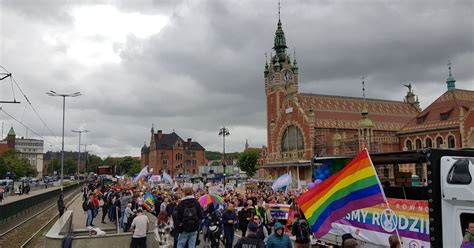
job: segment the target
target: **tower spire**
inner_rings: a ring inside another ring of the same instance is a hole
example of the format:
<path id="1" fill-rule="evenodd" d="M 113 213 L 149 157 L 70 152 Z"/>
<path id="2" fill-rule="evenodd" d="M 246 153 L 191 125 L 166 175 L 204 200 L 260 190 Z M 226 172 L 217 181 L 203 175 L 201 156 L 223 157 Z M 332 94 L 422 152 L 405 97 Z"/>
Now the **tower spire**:
<path id="1" fill-rule="evenodd" d="M 452 75 L 452 73 L 451 68 L 452 70 L 451 64 L 452 66 L 451 61 L 448 61 L 448 65 L 449 75 L 446 82 L 447 86 L 447 90 L 450 91 L 456 90 L 455 89 L 455 83 L 456 81 Z"/>
<path id="2" fill-rule="evenodd" d="M 280 17 L 281 17 L 281 11 L 280 0 L 278 3 L 278 20 L 277 29 L 275 33 L 274 43 L 274 47 L 273 48 L 276 52 L 276 56 L 279 60 L 280 61 L 284 61 L 286 58 L 286 48 L 287 50 L 286 40 L 283 29 L 282 30 L 282 25 Z"/>
<path id="3" fill-rule="evenodd" d="M 278 1 L 278 16 L 280 22 L 280 10 L 281 8 L 280 1 Z"/>

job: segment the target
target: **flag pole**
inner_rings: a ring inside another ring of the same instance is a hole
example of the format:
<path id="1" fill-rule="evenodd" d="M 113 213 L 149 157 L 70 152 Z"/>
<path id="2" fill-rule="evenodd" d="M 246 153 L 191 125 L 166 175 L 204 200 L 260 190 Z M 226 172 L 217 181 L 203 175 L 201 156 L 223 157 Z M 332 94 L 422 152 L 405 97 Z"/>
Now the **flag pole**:
<path id="1" fill-rule="evenodd" d="M 371 166 L 372 170 L 373 168 L 374 173 L 376 176 L 377 181 L 386 205 L 387 205 L 387 208 L 394 213 L 395 213 L 391 208 L 386 196 L 383 188 L 377 173 L 377 171 L 376 171 L 373 163 L 367 148 L 362 149 L 367 153 L 367 158 L 368 156 Z M 397 220 L 397 224 L 395 227 L 395 229 L 396 235 L 399 241 L 399 243 L 402 247 L 402 241 L 398 231 L 398 224 L 399 220 Z"/>

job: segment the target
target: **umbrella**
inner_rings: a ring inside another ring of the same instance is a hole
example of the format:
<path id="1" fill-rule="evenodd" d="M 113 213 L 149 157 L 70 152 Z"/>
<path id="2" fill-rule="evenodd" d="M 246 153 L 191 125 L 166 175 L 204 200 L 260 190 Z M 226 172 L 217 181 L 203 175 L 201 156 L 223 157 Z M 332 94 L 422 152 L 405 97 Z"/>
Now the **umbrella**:
<path id="1" fill-rule="evenodd" d="M 199 202 L 201 206 L 205 206 L 212 202 L 212 203 L 219 204 L 223 203 L 223 201 L 222 197 L 219 196 L 214 194 L 208 194 L 204 195 L 199 198 Z"/>

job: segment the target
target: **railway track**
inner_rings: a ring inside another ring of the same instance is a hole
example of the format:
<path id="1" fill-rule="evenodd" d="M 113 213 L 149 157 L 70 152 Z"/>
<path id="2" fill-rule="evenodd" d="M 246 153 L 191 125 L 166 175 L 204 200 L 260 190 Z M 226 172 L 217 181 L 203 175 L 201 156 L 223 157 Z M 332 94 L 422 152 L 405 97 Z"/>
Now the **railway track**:
<path id="1" fill-rule="evenodd" d="M 58 218 L 57 205 L 55 201 L 54 203 L 49 205 L 39 212 L 27 218 L 9 229 L 0 235 L 0 247 L 28 247 L 35 244 L 31 241 L 33 241 L 37 239 L 42 230 L 50 224 L 50 223 Z M 79 194 L 80 190 L 74 190 L 73 192 L 65 196 L 65 202 L 67 202 L 67 208 L 71 205 L 77 197 L 82 196 Z"/>

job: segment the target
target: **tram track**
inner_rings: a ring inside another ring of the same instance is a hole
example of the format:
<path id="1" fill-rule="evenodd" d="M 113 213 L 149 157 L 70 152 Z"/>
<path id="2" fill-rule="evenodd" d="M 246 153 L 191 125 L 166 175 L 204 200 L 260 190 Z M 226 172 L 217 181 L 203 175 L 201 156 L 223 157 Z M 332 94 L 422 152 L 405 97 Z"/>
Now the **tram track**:
<path id="1" fill-rule="evenodd" d="M 55 202 L 43 208 L 43 210 L 23 220 L 19 223 L 12 227 L 6 231 L 0 234 L 0 247 L 29 247 L 35 243 L 33 241 L 37 239 L 39 234 L 53 221 L 57 219 L 59 214 L 57 212 L 57 203 Z M 79 193 L 81 189 L 75 190 L 71 193 L 65 196 L 65 202 L 68 203 L 66 207 L 69 207 L 74 201 L 77 197 L 81 196 Z"/>

